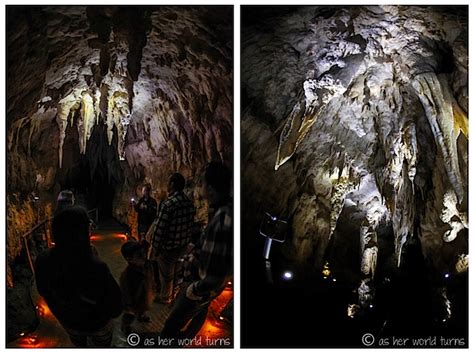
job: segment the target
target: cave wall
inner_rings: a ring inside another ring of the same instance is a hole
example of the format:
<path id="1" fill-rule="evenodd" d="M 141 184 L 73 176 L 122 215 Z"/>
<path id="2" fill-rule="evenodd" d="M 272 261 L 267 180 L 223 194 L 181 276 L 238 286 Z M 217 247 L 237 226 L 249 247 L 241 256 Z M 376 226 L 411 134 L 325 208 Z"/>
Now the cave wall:
<path id="1" fill-rule="evenodd" d="M 114 187 L 113 213 L 120 221 L 127 222 L 130 197 L 139 195 L 143 183 L 151 183 L 155 198 L 165 198 L 169 174 L 178 171 L 188 180 L 187 193 L 196 200 L 200 220 L 205 220 L 206 205 L 197 192 L 198 176 L 204 164 L 212 160 L 221 160 L 232 166 L 232 87 L 233 15 L 231 6 L 166 6 L 144 7 L 96 6 L 8 6 L 7 11 L 7 173 L 9 202 L 28 199 L 31 194 L 40 195 L 41 208 L 53 203 L 61 187 L 73 184 L 92 184 L 98 172 L 106 174 L 102 178 Z M 14 225 L 8 222 L 9 238 Z"/>
<path id="2" fill-rule="evenodd" d="M 394 234 L 377 237 L 393 237 L 393 264 L 401 264 L 404 243 L 414 238 L 421 239 L 423 253 L 429 264 L 439 271 L 454 270 L 457 257 L 467 253 L 467 160 L 468 156 L 467 35 L 467 7 L 372 6 L 328 7 L 304 7 L 244 8 L 242 12 L 242 185 L 243 221 L 258 225 L 258 209 L 273 210 L 282 217 L 291 220 L 290 239 L 284 246 L 291 259 L 321 267 L 328 246 L 336 228 L 360 230 L 361 243 L 381 225 L 389 224 Z M 351 222 L 355 227 L 338 227 L 338 222 Z M 337 235 L 350 239 L 354 235 Z"/>

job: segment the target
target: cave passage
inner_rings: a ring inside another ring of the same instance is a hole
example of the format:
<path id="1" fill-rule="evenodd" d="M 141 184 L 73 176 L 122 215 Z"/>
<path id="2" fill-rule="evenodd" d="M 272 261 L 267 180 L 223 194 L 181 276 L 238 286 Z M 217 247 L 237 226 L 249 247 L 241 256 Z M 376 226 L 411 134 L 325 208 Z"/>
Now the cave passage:
<path id="1" fill-rule="evenodd" d="M 90 260 L 89 250 L 104 262 L 86 280 L 93 282 L 106 264 L 109 268 L 107 281 L 100 281 L 100 286 L 83 285 L 100 297 L 110 284 L 118 282 L 128 266 L 120 247 L 127 241 L 138 241 L 137 229 L 144 231 L 158 217 L 153 206 L 142 219 L 143 204 L 132 208 L 133 201 L 140 201 L 145 186 L 158 204 L 167 198 L 170 176 L 178 172 L 185 181 L 184 193 L 196 210 L 186 232 L 186 242 L 195 226 L 204 228 L 208 218 L 208 200 L 200 194 L 200 173 L 211 160 L 231 166 L 233 155 L 233 6 L 60 6 L 52 5 L 6 7 L 7 43 L 6 99 L 7 153 L 7 268 L 7 346 L 28 348 L 72 346 L 72 342 L 36 291 L 39 281 L 37 262 L 44 256 L 60 253 L 59 235 L 72 235 L 82 229 L 81 242 L 88 231 L 93 248 L 84 245 L 84 253 L 74 248 L 73 256 L 87 255 L 83 260 Z M 232 347 L 232 282 L 208 305 L 210 309 L 200 333 L 201 339 L 186 346 Z M 151 323 L 134 323 L 140 332 L 159 333 L 172 308 L 154 302 L 151 310 Z M 126 340 L 128 328 L 122 328 L 120 322 L 131 319 L 121 312 L 113 323 L 113 346 L 130 347 Z M 80 216 L 71 218 L 66 224 L 83 221 L 77 228 L 52 234 L 54 220 L 65 209 Z M 146 278 L 146 304 L 155 299 L 159 281 Z M 87 266 L 76 268 L 77 262 L 71 266 L 54 266 L 54 270 L 88 270 Z M 112 291 L 108 304 L 121 302 L 117 291 Z M 92 315 L 84 326 L 95 327 L 98 316 Z M 77 329 L 78 317 L 86 313 L 82 308 L 75 315 L 73 327 Z M 75 302 L 80 307 L 91 298 L 86 295 Z M 73 191 L 76 208 L 70 209 L 71 194 L 65 190 Z M 59 303 L 68 302 L 69 294 L 59 297 Z M 86 346 L 83 341 L 76 341 L 76 346 Z M 84 284 L 78 281 L 68 288 Z M 89 211 L 87 219 L 82 208 Z M 140 320 L 147 321 L 140 312 Z M 110 281 L 110 272 L 116 281 Z M 105 311 L 105 306 L 96 306 Z"/>
<path id="2" fill-rule="evenodd" d="M 31 295 L 33 304 L 38 312 L 38 323 L 30 328 L 24 330 L 24 335 L 11 341 L 8 346 L 12 348 L 38 348 L 71 347 L 71 343 L 67 333 L 52 313 L 44 299 L 34 290 Z M 114 278 L 119 282 L 121 273 L 127 264 L 121 255 L 121 247 L 128 240 L 127 229 L 112 219 L 99 222 L 96 229 L 91 236 L 91 242 L 103 261 L 108 265 Z M 232 298 L 233 294 L 232 288 L 227 288 L 211 305 L 206 321 L 197 336 L 208 338 L 210 342 L 220 343 L 222 338 L 229 338 L 230 334 L 226 325 L 217 319 L 219 314 Z M 151 323 L 136 323 L 134 327 L 135 331 L 144 335 L 148 335 L 152 333 L 159 333 L 163 327 L 166 319 L 171 313 L 172 307 L 154 302 L 148 313 L 151 318 Z M 112 346 L 119 348 L 131 348 L 125 338 L 116 334 L 113 338 Z M 115 331 L 119 334 L 121 322 L 119 318 L 112 321 Z M 23 268 L 22 272 L 28 272 L 28 265 L 26 261 L 20 266 Z M 205 347 L 210 346 L 205 341 L 196 347 L 201 346 Z M 147 348 L 142 343 L 140 347 Z"/>
<path id="3" fill-rule="evenodd" d="M 110 145 L 107 142 L 106 128 L 104 124 L 98 124 L 93 130 L 88 145 L 88 149 L 84 155 L 79 153 L 77 141 L 77 133 L 70 127 L 71 132 L 67 135 L 64 143 L 65 153 L 63 164 L 65 169 L 60 170 L 58 178 L 62 190 L 70 189 L 74 194 L 77 204 L 89 210 L 98 209 L 98 215 L 99 219 L 104 220 L 111 218 L 113 214 L 114 201 L 116 190 L 116 186 L 120 186 L 124 181 L 124 176 L 117 151 L 116 146 L 117 142 L 115 138 Z"/>

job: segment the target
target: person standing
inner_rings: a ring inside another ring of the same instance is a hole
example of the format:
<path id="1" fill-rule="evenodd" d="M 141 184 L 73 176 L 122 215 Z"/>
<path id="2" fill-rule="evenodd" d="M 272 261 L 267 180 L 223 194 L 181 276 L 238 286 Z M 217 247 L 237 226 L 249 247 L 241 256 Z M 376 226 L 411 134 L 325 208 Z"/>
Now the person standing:
<path id="1" fill-rule="evenodd" d="M 127 266 L 122 273 L 120 279 L 120 284 L 124 308 L 124 313 L 122 317 L 122 332 L 127 335 L 132 332 L 131 324 L 136 319 L 140 322 L 150 322 L 151 320 L 146 312 L 150 309 L 153 299 L 154 278 L 152 264 L 147 258 L 149 243 L 145 240 L 140 241 L 130 240 L 121 246 L 121 253 L 127 262 Z"/>
<path id="2" fill-rule="evenodd" d="M 193 204 L 183 191 L 185 184 L 185 179 L 180 173 L 175 173 L 170 176 L 168 187 L 168 198 L 161 203 L 155 232 L 152 238 L 152 245 L 155 258 L 158 264 L 160 287 L 158 302 L 168 304 L 173 301 L 174 282 L 176 265 L 179 259 L 185 252 L 193 234 L 194 218 L 196 211 Z"/>
<path id="3" fill-rule="evenodd" d="M 110 347 L 112 339 L 113 329 L 112 319 L 118 317 L 122 311 L 122 296 L 119 286 L 113 277 L 108 267 L 93 250 L 90 243 L 89 219 L 86 211 L 81 207 L 71 206 L 56 214 L 52 223 L 52 230 L 55 246 L 47 250 L 38 256 L 35 263 L 35 275 L 38 292 L 45 300 L 48 306 L 59 322 L 68 334 L 73 344 L 77 347 Z"/>
<path id="4" fill-rule="evenodd" d="M 209 221 L 204 233 L 196 247 L 195 256 L 198 269 L 198 278 L 181 291 L 177 301 L 160 334 L 160 338 L 194 338 L 204 324 L 211 301 L 219 295 L 233 276 L 233 208 L 230 194 L 231 180 L 231 172 L 225 165 L 219 162 L 213 162 L 206 166 L 203 177 L 203 187 L 204 195 L 209 202 Z"/>
<path id="5" fill-rule="evenodd" d="M 149 228 L 155 219 L 157 211 L 157 203 L 155 199 L 151 197 L 151 186 L 148 184 L 142 187 L 142 197 L 138 202 L 138 203 L 134 200 L 132 200 L 132 203 L 136 212 L 138 213 L 138 236 L 139 240 L 144 239 L 147 232 Z"/>

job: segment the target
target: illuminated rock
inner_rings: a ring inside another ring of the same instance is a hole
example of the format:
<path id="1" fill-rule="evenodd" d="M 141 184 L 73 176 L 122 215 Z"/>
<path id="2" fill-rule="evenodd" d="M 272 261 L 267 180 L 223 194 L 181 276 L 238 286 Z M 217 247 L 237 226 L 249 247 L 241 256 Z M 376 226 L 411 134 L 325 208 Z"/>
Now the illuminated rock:
<path id="1" fill-rule="evenodd" d="M 458 273 L 462 273 L 468 270 L 469 263 L 468 259 L 468 255 L 464 254 L 460 254 L 462 255 L 459 255 L 456 263 L 455 268 Z"/>
<path id="2" fill-rule="evenodd" d="M 465 7 L 378 6 L 345 7 L 308 6 L 301 8 L 262 10 L 260 15 L 250 15 L 242 31 L 242 149 L 243 221 L 256 224 L 257 206 L 269 205 L 291 221 L 291 241 L 284 245 L 286 255 L 297 262 L 314 264 L 320 271 L 324 265 L 325 249 L 332 243 L 349 243 L 366 219 L 379 240 L 393 242 L 389 263 L 399 266 L 403 263 L 404 246 L 414 238 L 421 240 L 423 256 L 441 273 L 452 256 L 465 252 L 467 242 L 468 212 L 467 197 L 468 148 L 467 79 L 467 12 Z M 363 269 L 372 272 L 376 252 L 380 264 L 383 244 L 378 252 L 367 251 Z M 455 240 L 452 251 L 442 247 L 445 240 Z M 454 199 L 445 206 L 445 194 L 451 189 Z M 366 247 L 355 251 L 361 257 Z"/>
<path id="3" fill-rule="evenodd" d="M 159 199 L 165 197 L 169 175 L 177 170 L 186 177 L 189 187 L 186 192 L 195 199 L 200 220 L 205 223 L 207 206 L 198 189 L 199 176 L 202 168 L 209 160 L 221 160 L 230 165 L 233 157 L 232 138 L 233 127 L 232 18 L 231 7 L 185 7 L 167 6 L 145 7 L 96 6 L 44 6 L 36 8 L 8 10 L 14 21 L 10 24 L 7 48 L 9 54 L 8 101 L 8 188 L 28 193 L 33 188 L 37 173 L 45 177 L 42 191 L 47 199 L 54 200 L 62 185 L 89 188 L 98 180 L 114 189 L 113 214 L 126 222 L 131 196 L 138 196 L 142 183 L 151 183 L 154 196 Z"/>
<path id="4" fill-rule="evenodd" d="M 462 213 L 458 211 L 457 204 L 457 197 L 453 190 L 450 190 L 444 195 L 443 202 L 444 209 L 443 207 L 440 218 L 443 222 L 450 225 L 451 229 L 445 232 L 442 239 L 446 242 L 452 242 L 457 236 L 460 231 L 468 228 L 467 213 Z"/>

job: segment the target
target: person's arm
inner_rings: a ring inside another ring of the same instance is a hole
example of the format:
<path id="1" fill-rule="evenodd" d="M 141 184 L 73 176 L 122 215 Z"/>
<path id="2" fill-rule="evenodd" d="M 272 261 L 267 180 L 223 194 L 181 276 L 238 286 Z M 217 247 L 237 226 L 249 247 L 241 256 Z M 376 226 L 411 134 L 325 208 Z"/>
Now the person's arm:
<path id="1" fill-rule="evenodd" d="M 159 243 L 168 230 L 168 227 L 171 220 L 171 207 L 168 203 L 161 204 L 160 210 L 157 217 L 158 221 L 152 241 L 152 246 L 155 251 L 159 248 Z"/>
<path id="2" fill-rule="evenodd" d="M 138 212 L 140 211 L 139 205 L 141 204 L 141 199 L 137 202 L 133 202 L 133 206 L 135 211 Z"/>
<path id="3" fill-rule="evenodd" d="M 157 214 L 157 204 L 156 200 L 152 199 L 151 199 L 148 211 L 153 217 L 154 218 L 156 218 Z"/>
<path id="4" fill-rule="evenodd" d="M 207 299 L 213 291 L 217 291 L 222 287 L 232 270 L 232 256 L 233 248 L 232 229 L 230 216 L 226 215 L 222 215 L 222 220 L 216 225 L 210 225 L 210 230 L 208 231 L 201 250 L 199 264 L 200 274 L 205 274 L 200 280 L 193 283 L 188 287 L 186 294 L 188 298 L 195 300 Z"/>

